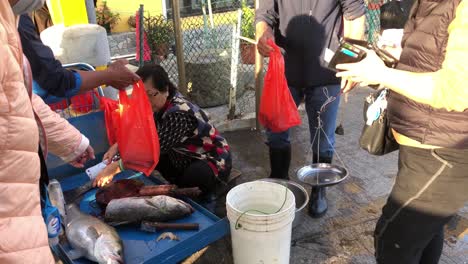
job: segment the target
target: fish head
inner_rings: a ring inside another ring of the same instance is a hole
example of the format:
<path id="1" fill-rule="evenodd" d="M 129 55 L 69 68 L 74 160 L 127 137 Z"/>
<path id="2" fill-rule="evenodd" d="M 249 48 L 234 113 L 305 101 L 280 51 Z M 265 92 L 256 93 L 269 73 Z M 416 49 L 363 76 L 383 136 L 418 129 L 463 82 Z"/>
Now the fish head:
<path id="1" fill-rule="evenodd" d="M 101 235 L 96 241 L 94 249 L 94 254 L 99 263 L 114 264 L 120 264 L 124 263 L 123 252 L 123 248 L 121 240 L 109 235 Z"/>

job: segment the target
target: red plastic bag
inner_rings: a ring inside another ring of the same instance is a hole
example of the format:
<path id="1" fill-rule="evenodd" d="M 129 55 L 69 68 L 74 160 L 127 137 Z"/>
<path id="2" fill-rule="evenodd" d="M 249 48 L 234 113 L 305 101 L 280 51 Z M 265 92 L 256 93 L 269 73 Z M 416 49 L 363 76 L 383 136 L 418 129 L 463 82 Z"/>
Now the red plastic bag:
<path id="1" fill-rule="evenodd" d="M 117 135 L 117 139 L 120 155 L 124 163 L 125 167 L 131 169 L 142 172 L 148 176 L 152 173 L 159 161 L 160 149 L 159 140 L 151 106 L 145 91 L 143 83 L 140 81 L 134 85 L 131 97 L 128 97 L 126 91 L 122 90 L 119 92 L 120 102 L 119 108 L 120 118 L 118 122 Z"/>
<path id="2" fill-rule="evenodd" d="M 118 143 L 120 155 L 126 168 L 142 172 L 146 175 L 150 175 L 159 161 L 160 149 L 159 140 L 156 127 L 153 116 L 151 105 L 145 92 L 143 83 L 141 81 L 133 85 L 133 91 L 130 99 L 125 91 L 119 91 L 120 102 L 104 97 L 100 97 L 100 108 L 104 111 L 106 127 L 109 144 L 112 145 Z"/>
<path id="3" fill-rule="evenodd" d="M 292 127 L 297 126 L 301 124 L 301 119 L 297 107 L 289 90 L 285 76 L 284 59 L 279 48 L 273 41 L 269 40 L 268 44 L 273 47 L 274 51 L 270 55 L 269 66 L 265 77 L 263 93 L 261 98 L 259 114 L 259 122 L 266 128 L 276 133 L 285 131 Z"/>
<path id="4" fill-rule="evenodd" d="M 117 141 L 117 129 L 119 126 L 120 114 L 118 109 L 119 107 L 118 101 L 114 100 L 104 97 L 99 97 L 100 99 L 100 109 L 104 112 L 106 129 L 109 145 L 114 145 Z"/>

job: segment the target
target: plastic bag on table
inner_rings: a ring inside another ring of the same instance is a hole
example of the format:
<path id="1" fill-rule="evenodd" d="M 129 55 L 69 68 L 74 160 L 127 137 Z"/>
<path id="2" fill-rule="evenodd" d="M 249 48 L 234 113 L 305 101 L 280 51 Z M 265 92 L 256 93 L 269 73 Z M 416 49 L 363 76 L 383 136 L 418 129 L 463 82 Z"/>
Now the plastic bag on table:
<path id="1" fill-rule="evenodd" d="M 273 132 L 282 132 L 287 130 L 292 127 L 297 126 L 301 124 L 301 119 L 296 105 L 288 87 L 285 75 L 284 60 L 279 47 L 271 40 L 267 43 L 275 49 L 270 55 L 270 59 L 269 64 L 265 78 L 263 91 L 260 104 L 259 120 L 262 125 Z"/>

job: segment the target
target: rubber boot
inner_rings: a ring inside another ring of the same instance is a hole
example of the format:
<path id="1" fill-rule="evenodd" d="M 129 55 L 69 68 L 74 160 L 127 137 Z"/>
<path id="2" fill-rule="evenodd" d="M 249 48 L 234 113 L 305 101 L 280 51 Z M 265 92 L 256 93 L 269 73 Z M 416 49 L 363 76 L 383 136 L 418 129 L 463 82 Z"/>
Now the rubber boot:
<path id="1" fill-rule="evenodd" d="M 309 215 L 314 218 L 319 218 L 326 214 L 326 213 L 328 209 L 328 205 L 326 197 L 326 188 L 324 187 L 312 187 L 312 189 L 309 204 Z"/>
<path id="2" fill-rule="evenodd" d="M 282 148 L 269 148 L 270 161 L 270 165 L 271 171 L 270 178 L 275 178 L 289 180 L 289 170 L 291 158 L 291 148 L 289 145 L 288 147 Z"/>
<path id="3" fill-rule="evenodd" d="M 319 218 L 325 215 L 328 209 L 328 205 L 326 197 L 326 187 L 312 187 L 312 189 L 309 204 L 309 215 L 314 218 Z M 330 157 L 321 157 L 318 159 L 317 155 L 314 154 L 313 159 L 313 163 L 324 163 L 331 164 L 332 162 L 332 158 Z"/>

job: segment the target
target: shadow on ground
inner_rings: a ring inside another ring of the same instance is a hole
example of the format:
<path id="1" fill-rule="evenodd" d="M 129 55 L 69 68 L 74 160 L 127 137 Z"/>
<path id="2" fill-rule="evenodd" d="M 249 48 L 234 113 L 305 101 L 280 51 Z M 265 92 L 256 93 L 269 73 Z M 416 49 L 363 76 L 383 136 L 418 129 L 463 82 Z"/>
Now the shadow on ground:
<path id="1" fill-rule="evenodd" d="M 348 103 L 342 103 L 341 109 L 345 135 L 336 137 L 336 146 L 337 152 L 350 172 L 350 177 L 340 185 L 330 188 L 328 192 L 330 207 L 326 216 L 320 219 L 307 218 L 302 225 L 293 230 L 291 254 L 291 264 L 310 264 L 314 263 L 333 264 L 343 264 L 354 263 L 358 264 L 375 263 L 373 256 L 373 230 L 381 209 L 392 186 L 397 164 L 397 154 L 395 153 L 382 157 L 374 157 L 359 149 L 358 140 L 363 123 L 362 116 L 362 101 L 369 91 L 364 88 L 350 95 Z M 263 135 L 256 131 L 240 131 L 225 134 L 232 147 L 234 158 L 234 167 L 242 171 L 242 176 L 238 179 L 238 183 L 254 180 L 267 177 L 269 173 L 269 161 Z M 456 238 L 468 228 L 468 206 L 466 206 L 447 227 L 446 243 L 440 264 L 455 264 L 468 263 L 468 243 Z M 310 140 L 306 117 L 303 117 L 303 126 L 293 129 L 293 159 L 290 174 L 293 180 L 295 171 L 302 166 L 309 163 L 311 159 Z M 228 264 L 233 263 L 231 251 L 230 237 L 228 236 L 195 255 L 183 263 L 208 264 Z"/>

